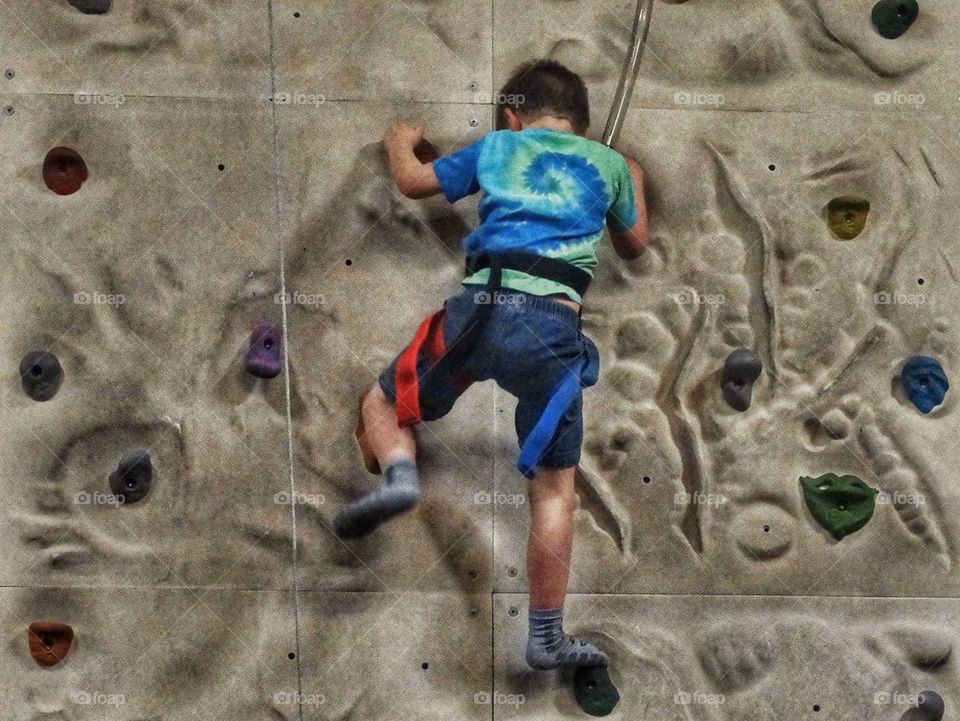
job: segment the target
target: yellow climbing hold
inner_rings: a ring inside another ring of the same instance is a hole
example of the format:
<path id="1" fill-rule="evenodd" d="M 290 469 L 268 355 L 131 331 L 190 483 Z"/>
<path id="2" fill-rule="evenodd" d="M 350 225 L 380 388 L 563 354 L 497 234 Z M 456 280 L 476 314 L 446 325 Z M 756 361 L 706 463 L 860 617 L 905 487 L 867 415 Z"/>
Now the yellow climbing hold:
<path id="1" fill-rule="evenodd" d="M 865 225 L 870 208 L 869 201 L 859 196 L 839 196 L 829 202 L 826 209 L 827 222 L 833 234 L 841 240 L 850 240 L 856 238 L 862 231 Z"/>

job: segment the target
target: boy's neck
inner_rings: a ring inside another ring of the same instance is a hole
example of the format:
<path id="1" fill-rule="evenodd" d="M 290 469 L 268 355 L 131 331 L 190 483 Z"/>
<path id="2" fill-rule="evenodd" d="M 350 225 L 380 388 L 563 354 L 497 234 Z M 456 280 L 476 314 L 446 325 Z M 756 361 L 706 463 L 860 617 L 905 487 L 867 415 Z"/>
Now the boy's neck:
<path id="1" fill-rule="evenodd" d="M 551 116 L 544 116 L 523 125 L 523 129 L 546 129 L 564 132 L 574 133 L 574 128 L 568 119 Z"/>

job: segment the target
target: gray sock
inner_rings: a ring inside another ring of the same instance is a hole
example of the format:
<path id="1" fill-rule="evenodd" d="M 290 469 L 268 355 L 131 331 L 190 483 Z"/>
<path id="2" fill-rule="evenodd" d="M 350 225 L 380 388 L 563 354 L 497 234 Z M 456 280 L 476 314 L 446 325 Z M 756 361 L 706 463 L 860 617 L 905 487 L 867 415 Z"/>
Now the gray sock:
<path id="1" fill-rule="evenodd" d="M 594 645 L 571 637 L 565 634 L 562 629 L 563 609 L 535 609 L 531 608 L 529 612 L 529 633 L 526 654 L 527 663 L 533 668 L 540 670 L 547 670 L 559 668 L 587 666 L 606 667 L 608 663 L 607 656 Z"/>
<path id="2" fill-rule="evenodd" d="M 346 538 L 356 538 L 369 534 L 381 524 L 396 515 L 412 508 L 421 498 L 417 469 L 414 460 L 402 459 L 387 465 L 384 469 L 385 483 L 381 488 L 346 506 L 337 516 L 334 521 L 335 532 L 340 536 Z"/>

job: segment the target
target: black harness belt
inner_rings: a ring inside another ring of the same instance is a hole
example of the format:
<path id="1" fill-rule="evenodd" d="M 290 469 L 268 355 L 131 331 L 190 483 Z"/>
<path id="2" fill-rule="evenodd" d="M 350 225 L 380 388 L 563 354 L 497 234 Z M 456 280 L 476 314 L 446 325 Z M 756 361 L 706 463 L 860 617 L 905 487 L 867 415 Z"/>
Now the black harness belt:
<path id="1" fill-rule="evenodd" d="M 510 250 L 493 253 L 482 253 L 469 258 L 466 265 L 466 274 L 470 275 L 486 268 L 491 268 L 491 280 L 497 271 L 496 289 L 500 288 L 499 269 L 507 269 L 517 271 L 562 284 L 571 288 L 580 296 L 584 295 L 592 279 L 589 273 L 563 260 L 521 251 Z"/>
<path id="2" fill-rule="evenodd" d="M 466 270 L 468 276 L 488 267 L 490 271 L 485 287 L 474 295 L 476 310 L 456 338 L 449 342 L 442 338 L 442 310 L 423 322 L 413 342 L 402 355 L 396 371 L 398 423 L 402 426 L 412 425 L 422 420 L 418 398 L 421 389 L 420 378 L 417 372 L 417 360 L 422 352 L 435 361 L 435 366 L 444 366 L 445 374 L 456 375 L 479 345 L 502 286 L 502 271 L 506 268 L 565 285 L 583 296 L 592 278 L 589 273 L 564 261 L 521 251 L 505 251 L 479 254 L 468 259 Z M 541 418 L 523 444 L 518 465 L 525 476 L 532 477 L 535 466 L 545 451 L 563 414 L 576 398 L 582 386 L 595 384 L 599 365 L 599 357 L 593 344 L 586 341 L 584 356 L 573 364 L 554 390 Z"/>

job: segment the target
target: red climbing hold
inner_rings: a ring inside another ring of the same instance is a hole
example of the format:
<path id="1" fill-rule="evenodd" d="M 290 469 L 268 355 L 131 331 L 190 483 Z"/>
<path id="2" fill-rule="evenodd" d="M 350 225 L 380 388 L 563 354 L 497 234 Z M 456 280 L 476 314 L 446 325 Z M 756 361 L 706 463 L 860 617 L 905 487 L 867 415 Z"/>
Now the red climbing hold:
<path id="1" fill-rule="evenodd" d="M 65 147 L 56 147 L 49 151 L 45 158 L 43 166 L 43 174 L 44 182 L 50 190 L 59 195 L 69 195 L 77 192 L 88 177 L 87 167 L 82 157 L 75 150 Z"/>
<path id="2" fill-rule="evenodd" d="M 68 625 L 54 621 L 45 620 L 32 623 L 28 629 L 28 645 L 31 656 L 40 666 L 51 667 L 56 665 L 66 658 L 70 651 L 74 636 L 73 629 Z"/>

